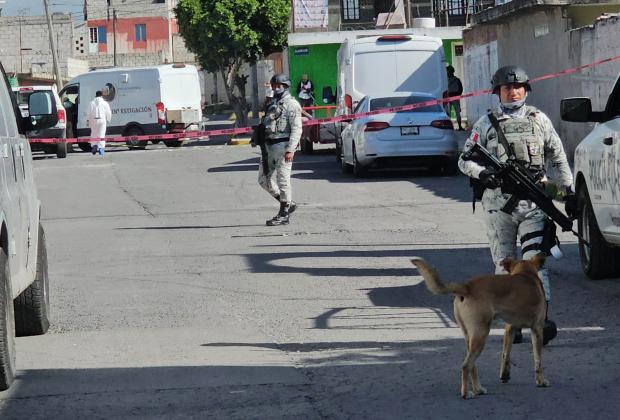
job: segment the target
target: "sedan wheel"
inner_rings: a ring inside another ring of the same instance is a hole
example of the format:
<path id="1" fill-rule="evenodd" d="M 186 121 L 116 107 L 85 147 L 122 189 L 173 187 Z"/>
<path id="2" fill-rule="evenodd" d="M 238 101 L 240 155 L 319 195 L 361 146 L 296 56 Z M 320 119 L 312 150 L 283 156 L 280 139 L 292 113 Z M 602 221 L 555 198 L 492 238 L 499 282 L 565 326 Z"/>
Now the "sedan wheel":
<path id="1" fill-rule="evenodd" d="M 367 168 L 361 165 L 359 161 L 358 160 L 356 152 L 355 146 L 353 143 L 352 147 L 353 159 L 353 173 L 354 177 L 359 178 L 363 177 L 365 176 L 367 172 Z"/>
<path id="2" fill-rule="evenodd" d="M 341 164 L 343 159 L 342 152 L 343 154 L 342 141 L 342 140 L 338 138 L 336 138 L 336 144 L 335 148 L 336 162 L 339 164 Z"/>
<path id="3" fill-rule="evenodd" d="M 339 164 L 341 172 L 341 173 L 346 174 L 350 174 L 352 171 L 352 166 L 347 163 L 346 162 L 343 156 L 341 156 L 341 158 L 339 160 Z"/>

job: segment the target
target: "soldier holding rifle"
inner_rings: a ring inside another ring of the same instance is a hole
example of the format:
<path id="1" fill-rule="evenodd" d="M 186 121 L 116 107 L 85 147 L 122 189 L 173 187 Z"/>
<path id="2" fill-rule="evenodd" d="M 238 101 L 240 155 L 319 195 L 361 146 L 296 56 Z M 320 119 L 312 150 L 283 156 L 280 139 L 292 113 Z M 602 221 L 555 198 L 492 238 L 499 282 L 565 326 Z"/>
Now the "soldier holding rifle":
<path id="1" fill-rule="evenodd" d="M 516 66 L 506 66 L 497 70 L 492 79 L 492 90 L 499 97 L 500 105 L 495 111 L 482 117 L 476 122 L 464 147 L 464 153 L 459 159 L 459 167 L 463 173 L 474 179 L 478 179 L 484 189 L 481 198 L 491 253 L 498 274 L 505 272 L 500 262 L 507 257 L 516 258 L 516 240 L 520 240 L 522 258 L 527 259 L 540 252 L 548 252 L 543 245 L 545 226 L 549 226 L 549 217 L 530 197 L 522 196 L 513 191 L 506 191 L 502 186 L 502 180 L 492 167 L 483 166 L 475 159 L 467 159 L 467 153 L 477 143 L 502 162 L 513 161 L 529 172 L 529 176 L 540 184 L 545 181 L 545 163 L 554 165 L 559 178 L 554 180 L 565 194 L 567 214 L 573 218 L 576 213 L 576 201 L 572 186 L 573 178 L 561 141 L 548 117 L 540 110 L 526 104 L 526 98 L 531 89 L 528 77 L 524 70 Z M 546 318 L 543 339 L 545 345 L 557 335 L 557 327 L 553 321 Z M 551 297 L 548 269 L 543 268 L 539 273 L 548 303 Z M 522 342 L 520 330 L 515 337 L 515 342 Z"/>

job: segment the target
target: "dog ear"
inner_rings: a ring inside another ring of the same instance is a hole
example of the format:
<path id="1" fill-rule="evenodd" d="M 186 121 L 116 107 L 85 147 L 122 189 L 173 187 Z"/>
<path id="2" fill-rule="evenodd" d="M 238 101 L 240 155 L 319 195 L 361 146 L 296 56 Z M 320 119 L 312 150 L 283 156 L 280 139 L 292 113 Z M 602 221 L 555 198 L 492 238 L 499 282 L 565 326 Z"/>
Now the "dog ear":
<path id="1" fill-rule="evenodd" d="M 419 257 L 414 257 L 410 260 L 411 262 L 414 266 L 418 267 L 418 261 L 423 261 L 423 259 Z"/>
<path id="2" fill-rule="evenodd" d="M 538 271 L 539 270 L 540 270 L 543 266 L 546 260 L 546 256 L 542 253 L 539 253 L 535 255 L 529 260 L 534 263 Z"/>
<path id="3" fill-rule="evenodd" d="M 518 262 L 514 260 L 514 259 L 510 257 L 507 257 L 500 262 L 500 263 L 502 266 L 508 273 L 512 273 L 512 270 L 516 263 Z"/>

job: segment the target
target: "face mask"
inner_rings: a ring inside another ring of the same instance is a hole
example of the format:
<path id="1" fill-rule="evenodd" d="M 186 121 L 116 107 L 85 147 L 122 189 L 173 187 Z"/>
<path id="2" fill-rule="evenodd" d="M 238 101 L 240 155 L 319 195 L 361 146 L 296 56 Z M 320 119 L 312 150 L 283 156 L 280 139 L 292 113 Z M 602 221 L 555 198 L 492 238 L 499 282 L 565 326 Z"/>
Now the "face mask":
<path id="1" fill-rule="evenodd" d="M 525 103 L 525 98 L 521 99 L 523 100 L 512 102 L 506 103 L 502 102 L 501 105 L 504 108 L 508 110 L 515 110 L 521 108 Z"/>
<path id="2" fill-rule="evenodd" d="M 280 96 L 284 93 L 285 89 L 284 87 L 277 87 L 274 89 L 274 93 L 278 96 Z"/>
<path id="3" fill-rule="evenodd" d="M 518 101 L 512 102 L 508 102 L 506 103 L 502 102 L 501 105 L 504 109 L 511 110 L 515 110 L 521 108 L 525 103 L 527 96 L 527 92 L 523 99 Z"/>

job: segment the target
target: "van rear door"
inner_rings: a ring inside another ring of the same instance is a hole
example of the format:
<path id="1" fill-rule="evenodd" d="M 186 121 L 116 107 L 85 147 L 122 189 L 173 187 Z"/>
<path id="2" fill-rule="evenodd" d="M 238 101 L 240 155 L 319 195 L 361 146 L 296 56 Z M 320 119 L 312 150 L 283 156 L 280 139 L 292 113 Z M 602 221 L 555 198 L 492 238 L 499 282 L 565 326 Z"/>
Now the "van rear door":
<path id="1" fill-rule="evenodd" d="M 447 80 L 442 47 L 435 42 L 416 40 L 383 40 L 379 38 L 375 44 L 362 44 L 354 51 L 353 62 L 353 90 L 364 95 L 384 94 L 390 92 L 409 92 L 413 91 L 430 93 L 435 97 L 440 98 L 447 89 Z"/>
<path id="2" fill-rule="evenodd" d="M 200 123 L 202 119 L 201 100 L 201 93 L 199 77 L 197 71 L 194 66 L 174 67 L 174 64 L 171 69 L 165 69 L 160 73 L 161 81 L 161 100 L 165 107 L 167 114 L 167 119 L 169 123 L 173 120 L 177 123 L 189 124 Z"/>

